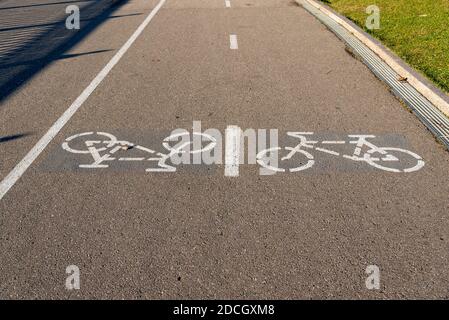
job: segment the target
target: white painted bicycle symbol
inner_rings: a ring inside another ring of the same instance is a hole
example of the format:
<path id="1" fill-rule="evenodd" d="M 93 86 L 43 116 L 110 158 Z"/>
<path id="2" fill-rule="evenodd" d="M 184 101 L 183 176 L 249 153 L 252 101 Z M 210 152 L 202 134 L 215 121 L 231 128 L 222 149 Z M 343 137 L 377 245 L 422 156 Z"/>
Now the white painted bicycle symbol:
<path id="1" fill-rule="evenodd" d="M 187 153 L 194 154 L 204 152 L 213 149 L 216 144 L 215 138 L 204 133 L 193 132 L 193 136 L 198 135 L 204 140 L 209 140 L 207 145 L 196 150 L 189 147 L 194 143 L 189 138 L 187 142 L 182 142 L 183 136 L 191 134 L 187 132 L 173 134 L 163 139 L 162 146 L 169 152 L 165 153 L 158 152 L 152 149 L 124 140 L 120 140 L 110 133 L 102 132 L 87 132 L 74 135 L 66 139 L 62 146 L 63 149 L 71 153 L 78 154 L 90 154 L 93 158 L 93 162 L 88 164 L 80 164 L 79 168 L 88 168 L 92 169 L 105 168 L 109 168 L 108 162 L 114 161 L 118 161 L 122 162 L 127 161 L 135 162 L 142 161 L 148 161 L 157 163 L 157 168 L 147 168 L 146 172 L 175 172 L 177 168 L 166 163 L 176 154 L 178 155 Z M 138 150 L 151 156 L 129 157 L 122 157 L 114 156 L 121 151 L 132 149 Z M 170 145 L 170 142 L 182 140 L 173 146 Z M 82 149 L 75 147 L 75 144 L 82 145 Z"/>
<path id="2" fill-rule="evenodd" d="M 315 163 L 314 156 L 304 149 L 314 150 L 336 156 L 340 156 L 353 161 L 363 161 L 378 169 L 390 172 L 403 172 L 407 173 L 417 171 L 423 167 L 425 163 L 420 156 L 408 150 L 392 147 L 380 147 L 366 140 L 377 136 L 371 135 L 347 135 L 350 139 L 349 144 L 354 144 L 355 146 L 352 154 L 342 154 L 324 147 L 323 146 L 346 144 L 348 142 L 343 140 L 335 141 L 320 141 L 307 140 L 307 136 L 313 135 L 313 132 L 288 132 L 286 135 L 299 139 L 299 143 L 293 147 L 276 147 L 263 150 L 257 154 L 257 161 L 260 166 L 275 172 L 297 172 L 311 168 Z M 287 155 L 283 156 L 280 161 L 286 161 L 291 159 L 295 156 L 302 157 L 305 163 L 298 166 L 283 168 L 279 166 L 272 166 L 267 160 L 269 153 L 287 151 Z M 406 156 L 412 165 L 400 169 L 401 161 L 404 162 Z M 396 168 L 391 168 L 392 164 Z"/>

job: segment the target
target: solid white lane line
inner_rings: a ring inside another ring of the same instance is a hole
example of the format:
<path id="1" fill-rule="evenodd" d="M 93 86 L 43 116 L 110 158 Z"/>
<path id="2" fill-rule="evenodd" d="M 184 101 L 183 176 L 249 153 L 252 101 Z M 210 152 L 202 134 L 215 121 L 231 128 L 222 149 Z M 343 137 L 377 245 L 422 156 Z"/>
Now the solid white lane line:
<path id="1" fill-rule="evenodd" d="M 232 7 L 231 6 L 231 4 L 230 0 L 226 0 L 225 2 L 225 6 L 228 8 Z"/>
<path id="2" fill-rule="evenodd" d="M 228 126 L 226 130 L 225 151 L 225 176 L 235 177 L 239 175 L 240 148 L 241 130 L 238 126 Z"/>
<path id="3" fill-rule="evenodd" d="M 238 48 L 237 36 L 233 34 L 231 34 L 230 37 L 230 49 L 237 50 L 235 49 L 239 49 Z"/>
<path id="4" fill-rule="evenodd" d="M 50 128 L 47 132 L 28 153 L 0 183 L 0 201 L 9 190 L 20 178 L 47 146 L 51 142 L 64 126 L 88 98 L 97 87 L 104 79 L 123 56 L 144 30 L 166 1 L 167 0 L 161 0 L 127 41 L 100 72 L 84 90 L 81 94 L 63 114 Z"/>

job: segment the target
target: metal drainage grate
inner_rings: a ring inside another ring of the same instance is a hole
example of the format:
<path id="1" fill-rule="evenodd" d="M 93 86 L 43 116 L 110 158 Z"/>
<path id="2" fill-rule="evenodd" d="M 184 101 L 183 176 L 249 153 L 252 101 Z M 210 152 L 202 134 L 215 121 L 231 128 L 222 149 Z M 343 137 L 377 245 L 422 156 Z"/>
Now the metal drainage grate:
<path id="1" fill-rule="evenodd" d="M 398 81 L 399 75 L 379 57 L 360 41 L 338 23 L 307 2 L 303 2 L 303 7 L 323 23 L 334 33 L 351 48 L 354 54 L 358 56 L 378 78 L 387 83 L 395 95 L 405 103 L 413 112 L 440 141 L 449 149 L 449 120 L 446 116 L 424 97 L 412 86 L 407 82 Z"/>

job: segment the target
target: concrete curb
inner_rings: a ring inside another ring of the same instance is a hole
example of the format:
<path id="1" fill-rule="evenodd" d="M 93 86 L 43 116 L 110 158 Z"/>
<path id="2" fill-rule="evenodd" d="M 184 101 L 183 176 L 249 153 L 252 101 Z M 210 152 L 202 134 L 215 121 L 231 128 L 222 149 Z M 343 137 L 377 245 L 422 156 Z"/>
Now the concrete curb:
<path id="1" fill-rule="evenodd" d="M 362 31 L 358 30 L 329 9 L 313 0 L 295 0 L 296 3 L 302 6 L 304 2 L 306 2 L 313 6 L 334 21 L 340 25 L 353 35 L 377 55 L 391 68 L 398 74 L 407 79 L 407 82 L 411 85 L 423 96 L 445 115 L 449 118 L 449 103 L 444 99 L 432 88 L 416 77 L 413 73 L 402 66 L 383 49 L 378 45 L 375 42 L 369 35 Z M 406 65 L 405 61 L 403 64 Z"/>

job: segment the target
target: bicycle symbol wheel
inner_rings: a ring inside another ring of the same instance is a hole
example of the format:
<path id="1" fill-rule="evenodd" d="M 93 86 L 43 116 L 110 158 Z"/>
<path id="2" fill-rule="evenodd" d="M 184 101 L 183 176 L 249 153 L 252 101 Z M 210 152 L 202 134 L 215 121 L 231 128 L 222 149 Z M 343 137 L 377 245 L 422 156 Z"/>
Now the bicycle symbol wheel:
<path id="1" fill-rule="evenodd" d="M 276 172 L 286 172 L 287 170 L 290 172 L 297 172 L 305 170 L 311 168 L 315 163 L 314 158 L 310 153 L 304 150 L 298 148 L 288 147 L 280 148 L 282 147 L 276 147 L 263 150 L 257 154 L 257 163 L 262 167 L 269 170 Z M 286 160 L 291 160 L 295 155 L 300 156 L 299 163 L 303 163 L 305 159 L 305 164 L 297 166 L 287 166 L 286 168 L 282 168 L 278 166 L 271 165 L 269 159 L 271 154 L 278 154 L 282 149 L 290 152 L 279 160 L 286 162 Z"/>
<path id="2" fill-rule="evenodd" d="M 190 140 L 190 132 L 186 131 L 186 132 L 177 133 L 169 136 L 164 139 L 162 143 L 163 147 L 171 153 L 183 154 L 187 152 L 186 147 L 195 143 Z M 203 146 L 199 149 L 195 150 L 187 150 L 191 154 L 195 154 L 205 152 L 213 149 L 217 144 L 216 138 L 212 136 L 205 133 L 197 132 L 192 132 L 192 136 L 199 136 L 200 142 L 209 141 L 207 145 Z M 172 147 L 169 143 L 176 141 L 180 138 L 185 137 L 183 136 L 188 136 L 188 142 L 179 143 Z"/>
<path id="3" fill-rule="evenodd" d="M 425 164 L 422 158 L 418 155 L 408 150 L 403 149 L 399 148 L 389 147 L 383 147 L 367 151 L 363 157 L 366 162 L 372 166 L 378 169 L 390 172 L 400 173 L 401 172 L 408 173 L 417 171 L 421 169 Z M 379 152 L 383 155 L 380 157 L 373 157 L 372 154 L 375 153 L 379 153 Z M 407 167 L 403 168 L 399 167 L 407 161 L 409 163 Z M 394 165 L 396 167 L 391 167 Z"/>
<path id="4" fill-rule="evenodd" d="M 63 149 L 69 152 L 79 154 L 90 154 L 93 152 L 89 149 L 95 144 L 103 144 L 103 147 L 95 148 L 96 151 L 99 152 L 107 150 L 116 145 L 120 143 L 115 136 L 111 134 L 103 132 L 83 132 L 85 133 L 76 134 L 66 139 L 62 146 Z M 81 150 L 72 146 L 77 143 L 85 142 L 83 144 L 86 148 Z M 87 136 L 91 136 L 95 137 L 94 135 L 107 138 L 105 139 L 86 139 Z"/>

